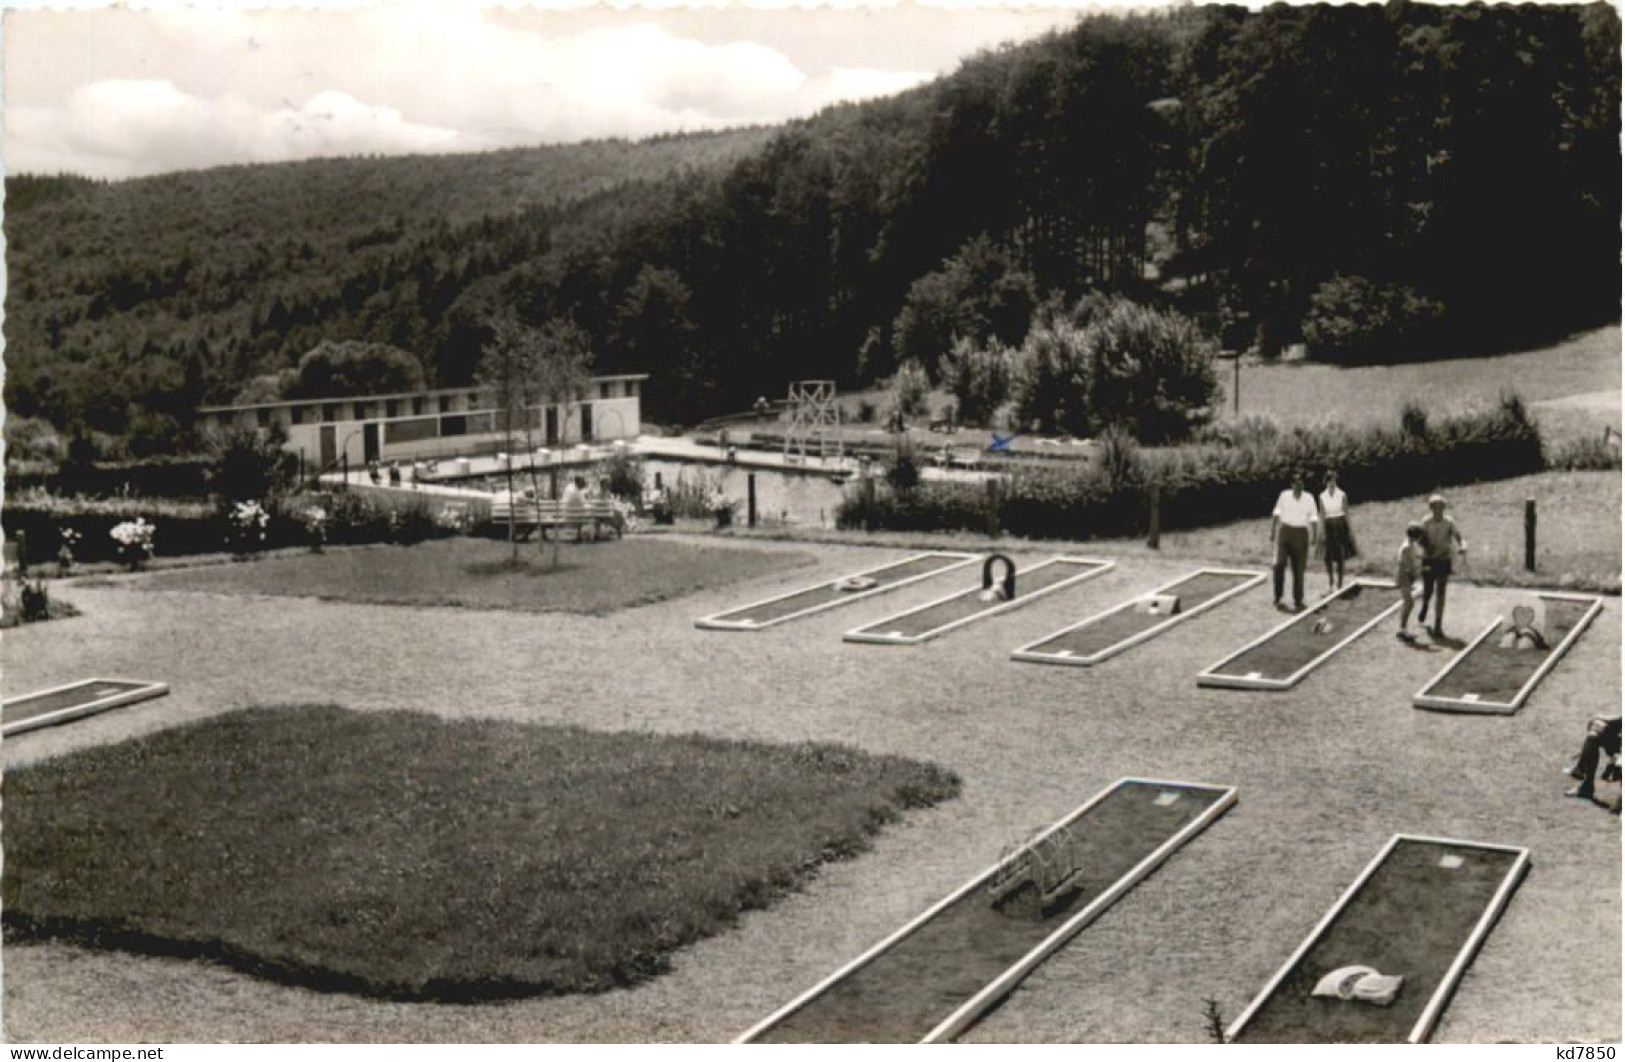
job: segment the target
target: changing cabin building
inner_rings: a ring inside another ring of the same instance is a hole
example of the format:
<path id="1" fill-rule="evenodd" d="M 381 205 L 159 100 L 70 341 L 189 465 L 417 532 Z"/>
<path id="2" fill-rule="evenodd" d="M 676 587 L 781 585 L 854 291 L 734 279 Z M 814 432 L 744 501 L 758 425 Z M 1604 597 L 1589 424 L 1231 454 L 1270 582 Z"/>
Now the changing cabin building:
<path id="1" fill-rule="evenodd" d="M 267 430 L 278 425 L 286 432 L 286 448 L 322 470 L 344 462 L 359 466 L 371 461 L 416 461 L 497 452 L 510 445 L 524 447 L 523 425 L 515 425 L 512 443 L 506 435 L 507 414 L 476 386 L 382 395 L 293 399 L 235 405 L 199 407 L 198 427 L 205 429 L 244 426 Z M 533 441 L 537 446 L 555 447 L 635 439 L 641 432 L 641 388 L 648 374 L 625 374 L 594 377 L 573 403 L 531 407 L 529 417 Z"/>

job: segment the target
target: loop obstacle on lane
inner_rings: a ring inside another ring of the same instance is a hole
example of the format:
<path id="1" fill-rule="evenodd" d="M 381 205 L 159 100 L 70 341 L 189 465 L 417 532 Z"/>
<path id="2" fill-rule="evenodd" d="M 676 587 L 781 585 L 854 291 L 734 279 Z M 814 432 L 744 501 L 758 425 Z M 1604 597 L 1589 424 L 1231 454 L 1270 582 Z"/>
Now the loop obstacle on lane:
<path id="1" fill-rule="evenodd" d="M 1276 691 L 1289 689 L 1400 606 L 1400 593 L 1391 583 L 1359 579 L 1271 630 L 1200 673 L 1196 682 L 1201 686 Z"/>
<path id="2" fill-rule="evenodd" d="M 1237 800 L 1234 787 L 1124 777 L 1115 782 L 890 935 L 742 1035 L 736 1042 L 944 1042 L 958 1035 L 1046 959 L 1227 810 Z M 1054 899 L 1034 917 L 1012 917 L 998 909 L 1025 853 L 1051 869 L 1032 880 L 1037 889 L 1053 884 Z"/>
<path id="3" fill-rule="evenodd" d="M 1226 1032 L 1227 1041 L 1301 1043 L 1417 1043 L 1426 1041 L 1463 974 L 1530 865 L 1526 848 L 1396 833 Z M 1329 975 L 1365 966 L 1385 978 L 1401 977 L 1397 993 L 1386 1006 L 1360 998 L 1358 993 L 1316 994 Z"/>
<path id="4" fill-rule="evenodd" d="M 1013 574 L 1015 598 L 1007 598 L 1005 589 L 1012 577 L 1007 575 L 1003 585 L 986 589 L 976 586 L 847 632 L 843 637 L 846 641 L 879 644 L 919 644 L 962 626 L 1021 606 L 1102 574 L 1116 565 L 1113 561 L 1078 557 L 1062 556 L 1050 558 Z"/>
<path id="5" fill-rule="evenodd" d="M 1015 650 L 1011 655 L 1016 661 L 1090 667 L 1160 634 L 1179 623 L 1215 607 L 1265 581 L 1265 574 L 1246 570 L 1203 568 Z"/>
<path id="6" fill-rule="evenodd" d="M 1515 714 L 1603 608 L 1597 596 L 1544 592 L 1537 595 L 1545 617 L 1534 638 L 1519 639 L 1519 633 L 1526 625 L 1509 625 L 1499 616 L 1485 629 L 1413 698 L 1416 708 L 1462 713 Z"/>
<path id="7" fill-rule="evenodd" d="M 67 722 L 118 707 L 165 695 L 169 692 L 168 684 L 138 680 L 95 678 L 6 699 L 0 707 L 0 736 L 10 736 L 31 730 Z"/>
<path id="8" fill-rule="evenodd" d="M 950 571 L 974 564 L 978 559 L 976 554 L 948 551 L 934 551 L 919 554 L 832 581 L 800 589 L 697 620 L 695 625 L 702 629 L 732 631 L 755 631 L 862 600 Z"/>

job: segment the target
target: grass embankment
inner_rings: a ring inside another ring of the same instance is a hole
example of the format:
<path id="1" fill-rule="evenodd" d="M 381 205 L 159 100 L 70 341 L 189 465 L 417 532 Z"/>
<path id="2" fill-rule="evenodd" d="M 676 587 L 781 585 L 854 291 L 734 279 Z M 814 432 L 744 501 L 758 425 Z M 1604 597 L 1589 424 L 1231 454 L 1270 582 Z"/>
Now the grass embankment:
<path id="1" fill-rule="evenodd" d="M 1516 393 L 1535 406 L 1536 417 L 1549 438 L 1619 422 L 1618 403 L 1594 409 L 1592 418 L 1548 417 L 1545 402 L 1620 390 L 1621 334 L 1617 325 L 1581 334 L 1549 347 L 1505 354 L 1382 365 L 1342 367 L 1311 361 L 1245 363 L 1241 370 L 1241 416 L 1268 415 L 1288 426 L 1333 422 L 1356 425 L 1371 421 L 1392 422 L 1407 401 L 1431 404 L 1442 396 L 1464 404 L 1493 401 L 1503 392 Z M 1231 366 L 1223 365 L 1220 372 L 1227 394 L 1221 415 L 1230 417 L 1233 406 Z"/>
<path id="2" fill-rule="evenodd" d="M 958 794 L 958 777 L 932 765 L 826 744 L 773 745 L 477 720 L 450 721 L 408 712 L 356 713 L 329 705 L 251 709 L 8 772 L 5 807 L 4 923 L 12 939 L 54 937 L 147 952 L 207 957 L 259 974 L 315 987 L 400 998 L 466 1000 L 604 990 L 663 973 L 673 950 L 729 926 L 740 911 L 765 906 L 827 861 L 852 857 L 902 809 L 928 806 Z"/>
<path id="3" fill-rule="evenodd" d="M 388 547 L 278 556 L 250 563 L 158 573 L 139 583 L 153 589 L 297 596 L 362 603 L 572 612 L 598 615 L 679 597 L 704 589 L 785 571 L 811 562 L 805 554 L 639 539 L 563 545 L 558 566 L 551 565 L 552 544 L 539 556 L 536 544 L 521 544 L 519 566 L 510 565 L 511 549 L 507 542 L 473 538 L 454 538 L 405 547 Z"/>
<path id="4" fill-rule="evenodd" d="M 1551 472 L 1453 488 L 1446 492 L 1452 514 L 1469 545 L 1466 563 L 1457 564 L 1457 578 L 1485 585 L 1557 587 L 1618 593 L 1621 583 L 1621 473 L 1601 472 Z M 1350 517 L 1361 555 L 1346 566 L 1347 574 L 1391 579 L 1406 523 L 1427 516 L 1426 497 L 1367 504 L 1353 497 Z M 1162 536 L 1162 553 L 1255 565 L 1272 564 L 1267 513 L 1263 518 Z M 1537 502 L 1537 564 L 1534 573 L 1524 570 L 1524 513 L 1527 498 Z M 1324 588 L 1324 562 L 1312 557 L 1306 574 L 1309 587 Z"/>

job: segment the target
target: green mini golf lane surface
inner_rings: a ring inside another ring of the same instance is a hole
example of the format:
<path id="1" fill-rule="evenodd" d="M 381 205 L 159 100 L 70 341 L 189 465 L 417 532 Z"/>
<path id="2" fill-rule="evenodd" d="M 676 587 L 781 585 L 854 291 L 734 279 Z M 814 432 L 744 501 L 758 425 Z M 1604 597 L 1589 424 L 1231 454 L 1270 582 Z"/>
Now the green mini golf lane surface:
<path id="1" fill-rule="evenodd" d="M 1069 827 L 1085 863 L 1081 888 L 1041 921 L 1001 914 L 992 908 L 986 888 L 978 886 L 925 924 L 760 1035 L 756 1042 L 917 1042 L 975 994 L 1028 953 L 1066 921 L 1223 796 L 1223 791 L 1131 782 L 1118 787 Z M 1178 792 L 1178 799 L 1164 806 L 1155 802 L 1167 792 Z"/>
<path id="2" fill-rule="evenodd" d="M 919 637 L 958 621 L 1010 604 L 1001 600 L 988 602 L 981 600 L 982 589 L 979 583 L 961 594 L 935 604 L 860 628 L 857 633 L 882 636 Z M 1051 586 L 1100 569 L 1102 564 L 1071 561 L 1046 561 L 1017 573 L 1017 593 L 1015 604 L 1019 607 L 1023 599 Z"/>
<path id="3" fill-rule="evenodd" d="M 1237 1035 L 1237 1042 L 1336 1043 L 1403 1043 L 1518 857 L 1514 852 L 1407 839 L 1400 842 Z M 1405 979 L 1396 999 L 1388 1007 L 1309 995 L 1322 976 L 1347 965 L 1369 965 L 1385 975 L 1401 975 Z M 1462 865 L 1450 870 L 1440 863 L 1444 856 L 1459 856 Z"/>
<path id="4" fill-rule="evenodd" d="M 765 623 L 837 601 L 848 602 L 864 599 L 882 592 L 901 582 L 964 564 L 967 557 L 937 554 L 913 558 L 880 568 L 870 569 L 861 574 L 876 581 L 877 587 L 860 591 L 843 591 L 838 588 L 839 580 L 806 589 L 783 598 L 711 617 L 713 621 Z"/>
<path id="5" fill-rule="evenodd" d="M 3 708 L 3 724 L 7 725 L 143 688 L 148 683 L 98 680 L 39 695 L 21 697 L 7 700 Z"/>
<path id="6" fill-rule="evenodd" d="M 1142 632 L 1171 623 L 1177 617 L 1139 612 L 1135 608 L 1138 598 L 1127 602 L 1083 626 L 1030 647 L 1027 652 L 1057 654 L 1065 650 L 1078 657 L 1090 657 Z M 1187 612 L 1249 580 L 1251 575 L 1199 572 L 1160 592 L 1178 596 L 1182 613 Z"/>
<path id="7" fill-rule="evenodd" d="M 1556 598 L 1544 598 L 1546 614 L 1544 634 L 1550 649 L 1540 650 L 1501 648 L 1498 641 L 1505 626 L 1476 646 L 1434 685 L 1425 690 L 1425 696 L 1459 698 L 1467 694 L 1476 694 L 1479 702 L 1510 703 L 1536 670 L 1544 664 L 1555 647 L 1569 634 L 1591 606 L 1591 601 L 1574 601 Z"/>
<path id="8" fill-rule="evenodd" d="M 1362 584 L 1348 587 L 1340 595 L 1326 600 L 1302 613 L 1296 621 L 1262 643 L 1229 660 L 1213 672 L 1231 676 L 1249 676 L 1256 672 L 1260 678 L 1280 680 L 1290 677 L 1397 601 L 1400 591 L 1391 587 Z M 1314 632 L 1317 620 L 1323 617 L 1332 623 L 1332 629 L 1323 633 Z"/>

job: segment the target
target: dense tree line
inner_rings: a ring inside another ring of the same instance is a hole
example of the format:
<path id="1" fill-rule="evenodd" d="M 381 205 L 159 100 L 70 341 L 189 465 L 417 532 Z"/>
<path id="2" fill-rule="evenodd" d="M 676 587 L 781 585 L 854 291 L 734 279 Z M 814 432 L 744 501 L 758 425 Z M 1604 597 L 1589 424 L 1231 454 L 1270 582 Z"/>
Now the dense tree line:
<path id="1" fill-rule="evenodd" d="M 1610 5 L 1434 6 L 1395 1 L 1384 6 L 1185 7 L 1143 16 L 1090 16 L 1068 31 L 971 57 L 953 75 L 890 99 L 834 108 L 778 130 L 625 145 L 435 160 L 359 160 L 223 170 L 114 184 L 8 180 L 11 283 L 7 305 L 8 401 L 20 412 L 141 440 L 163 438 L 197 397 L 228 398 L 250 377 L 283 371 L 324 339 L 387 343 L 416 353 L 430 382 L 469 381 L 497 319 L 571 320 L 592 338 L 599 371 L 652 371 L 647 403 L 652 416 L 684 421 L 782 392 L 787 379 L 830 376 L 847 385 L 877 381 L 911 360 L 936 373 L 956 342 L 1018 347 L 1044 308 L 1097 290 L 1180 309 L 1228 344 L 1274 350 L 1304 338 L 1325 357 L 1440 356 L 1539 341 L 1616 316 L 1620 286 L 1619 17 Z"/>

